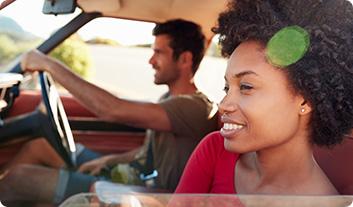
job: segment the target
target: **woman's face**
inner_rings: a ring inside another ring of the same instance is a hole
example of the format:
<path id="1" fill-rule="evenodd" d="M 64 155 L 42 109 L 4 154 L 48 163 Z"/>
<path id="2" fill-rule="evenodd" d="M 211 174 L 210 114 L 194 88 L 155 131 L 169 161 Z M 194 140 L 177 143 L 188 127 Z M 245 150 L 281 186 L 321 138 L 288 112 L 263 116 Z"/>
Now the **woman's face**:
<path id="1" fill-rule="evenodd" d="M 304 100 L 300 95 L 296 95 L 291 88 L 284 71 L 269 64 L 265 58 L 264 47 L 260 44 L 254 41 L 249 41 L 243 43 L 237 47 L 230 57 L 225 75 L 226 83 L 225 89 L 226 95 L 221 102 L 219 106 L 222 117 L 223 126 L 221 133 L 225 139 L 225 148 L 230 151 L 242 153 L 277 147 L 287 142 L 296 136 L 301 136 L 303 128 L 300 123 L 300 114 L 301 116 Z"/>

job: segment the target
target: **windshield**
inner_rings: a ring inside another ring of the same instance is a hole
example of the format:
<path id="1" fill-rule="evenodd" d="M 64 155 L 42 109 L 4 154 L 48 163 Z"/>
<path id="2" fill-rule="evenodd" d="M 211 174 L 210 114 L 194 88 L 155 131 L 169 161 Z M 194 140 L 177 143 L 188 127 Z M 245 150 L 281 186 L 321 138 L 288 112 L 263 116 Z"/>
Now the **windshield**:
<path id="1" fill-rule="evenodd" d="M 220 207 L 218 206 L 225 207 L 270 207 L 318 207 L 348 207 L 352 206 L 352 196 L 296 196 L 262 195 L 247 195 L 213 194 L 156 194 L 130 193 L 126 194 L 122 193 L 107 192 L 101 195 L 97 194 L 78 194 L 73 196 L 60 205 L 60 207 L 68 207 L 72 206 L 79 207 L 102 206 L 119 207 L 117 206 L 134 207 L 140 207 L 144 206 L 155 207 Z"/>
<path id="2" fill-rule="evenodd" d="M 41 12 L 42 11 L 43 1 L 35 1 L 17 0 L 10 5 L 0 10 L 0 72 L 8 71 L 12 66 L 14 61 L 24 52 L 37 47 L 39 45 L 46 39 L 56 30 L 64 25 L 80 13 L 79 9 L 76 9 L 75 13 L 67 15 L 60 15 L 56 16 L 52 15 L 46 15 Z"/>

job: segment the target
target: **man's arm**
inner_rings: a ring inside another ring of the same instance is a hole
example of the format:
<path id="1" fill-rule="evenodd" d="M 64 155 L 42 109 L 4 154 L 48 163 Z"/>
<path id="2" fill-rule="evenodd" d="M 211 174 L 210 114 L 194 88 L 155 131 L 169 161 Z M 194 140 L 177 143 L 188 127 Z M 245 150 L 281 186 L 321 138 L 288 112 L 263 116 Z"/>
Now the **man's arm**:
<path id="1" fill-rule="evenodd" d="M 119 98 L 79 77 L 72 72 L 64 65 L 58 61 L 51 58 L 35 50 L 24 55 L 21 65 L 23 70 L 30 72 L 39 71 L 45 71 L 51 74 L 56 81 L 64 87 L 86 107 L 100 118 L 107 121 L 122 123 L 137 127 L 153 129 L 161 131 L 171 131 L 171 124 L 168 118 L 167 114 L 159 104 L 128 101 Z"/>
<path id="2" fill-rule="evenodd" d="M 136 159 L 136 155 L 142 150 L 142 147 L 140 147 L 125 153 L 108 155 L 89 161 L 84 163 L 79 167 L 78 171 L 80 172 L 84 172 L 89 173 L 92 175 L 96 175 L 100 173 L 102 169 L 108 166 L 111 166 L 122 163 L 127 163 L 131 162 Z"/>

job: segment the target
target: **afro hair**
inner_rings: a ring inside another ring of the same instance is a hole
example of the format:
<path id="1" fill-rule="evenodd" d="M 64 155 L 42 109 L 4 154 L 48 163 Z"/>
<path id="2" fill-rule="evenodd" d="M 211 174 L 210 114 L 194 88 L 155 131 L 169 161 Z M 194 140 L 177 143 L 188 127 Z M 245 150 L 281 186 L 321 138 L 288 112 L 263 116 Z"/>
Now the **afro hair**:
<path id="1" fill-rule="evenodd" d="M 283 69 L 296 92 L 301 94 L 313 109 L 309 126 L 312 143 L 321 146 L 332 146 L 342 141 L 347 133 L 349 134 L 353 126 L 353 8 L 351 3 L 345 0 L 238 0 L 228 4 L 228 9 L 219 16 L 217 27 L 212 31 L 220 35 L 219 40 L 222 47 L 222 54 L 228 58 L 236 47 L 244 41 L 253 40 L 257 41 L 265 46 L 272 36 L 281 29 L 288 26 L 296 25 L 306 29 L 310 36 L 310 45 L 304 57 L 295 63 Z"/>

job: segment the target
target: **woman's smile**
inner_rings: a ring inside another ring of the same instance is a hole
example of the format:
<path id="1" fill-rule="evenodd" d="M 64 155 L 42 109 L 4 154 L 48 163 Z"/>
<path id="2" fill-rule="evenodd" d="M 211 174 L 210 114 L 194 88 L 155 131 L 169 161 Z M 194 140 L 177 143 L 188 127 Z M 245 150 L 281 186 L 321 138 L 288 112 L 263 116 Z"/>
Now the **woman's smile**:
<path id="1" fill-rule="evenodd" d="M 223 126 L 220 131 L 221 135 L 226 139 L 231 139 L 235 136 L 242 130 L 246 127 L 243 125 L 232 123 L 225 122 L 223 125 Z"/>

